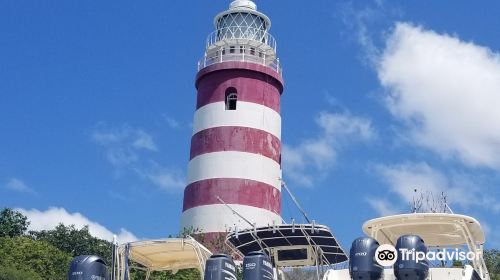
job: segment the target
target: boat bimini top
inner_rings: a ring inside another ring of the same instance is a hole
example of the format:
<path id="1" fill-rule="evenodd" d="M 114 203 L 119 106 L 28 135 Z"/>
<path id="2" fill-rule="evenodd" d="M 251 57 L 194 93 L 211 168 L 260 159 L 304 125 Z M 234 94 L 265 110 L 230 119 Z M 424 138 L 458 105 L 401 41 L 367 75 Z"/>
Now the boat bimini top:
<path id="1" fill-rule="evenodd" d="M 420 236 L 430 249 L 457 248 L 462 248 L 466 247 L 468 251 L 473 252 L 479 257 L 472 261 L 474 269 L 482 274 L 487 274 L 487 270 L 483 257 L 483 246 L 485 242 L 485 236 L 480 224 L 477 220 L 471 217 L 463 215 L 444 213 L 412 213 L 382 217 L 370 220 L 364 223 L 363 230 L 367 235 L 375 239 L 381 244 L 388 244 L 395 245 L 397 240 L 401 236 L 410 234 Z"/>
<path id="2" fill-rule="evenodd" d="M 129 269 L 133 268 L 145 271 L 147 280 L 153 271 L 171 271 L 176 274 L 177 270 L 194 268 L 199 270 L 203 280 L 206 261 L 212 254 L 208 249 L 191 237 L 185 238 L 172 238 L 156 240 L 148 240 L 125 243 L 116 248 L 117 261 L 116 265 L 113 269 L 117 274 L 116 280 L 129 279 Z M 129 267 L 129 260 L 138 265 Z"/>
<path id="3" fill-rule="evenodd" d="M 462 215 L 442 213 L 416 213 L 412 214 L 405 214 L 383 217 L 370 220 L 364 223 L 363 230 L 366 234 L 376 239 L 381 244 L 390 244 L 395 245 L 398 238 L 403 235 L 410 234 L 420 235 L 428 247 L 454 247 L 464 245 L 474 245 L 479 246 L 484 244 L 485 240 L 484 233 L 479 222 L 475 219 L 471 217 Z"/>
<path id="4" fill-rule="evenodd" d="M 270 226 L 251 228 L 238 232 L 232 232 L 226 236 L 226 243 L 243 257 L 253 251 L 264 251 L 269 255 L 277 267 L 288 267 L 311 266 L 331 265 L 347 261 L 348 258 L 328 227 L 322 225 L 308 224 L 281 224 Z"/>

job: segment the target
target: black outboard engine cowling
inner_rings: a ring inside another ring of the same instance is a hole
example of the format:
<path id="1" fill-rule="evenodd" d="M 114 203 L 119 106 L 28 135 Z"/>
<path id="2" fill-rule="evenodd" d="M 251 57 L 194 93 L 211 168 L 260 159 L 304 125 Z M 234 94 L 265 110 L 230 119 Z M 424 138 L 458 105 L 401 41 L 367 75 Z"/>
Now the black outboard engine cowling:
<path id="1" fill-rule="evenodd" d="M 204 280 L 236 280 L 236 267 L 231 257 L 227 255 L 223 254 L 218 254 L 210 256 L 206 263 Z"/>
<path id="2" fill-rule="evenodd" d="M 273 269 L 270 258 L 265 253 L 261 252 L 250 252 L 244 257 L 243 266 L 243 280 L 273 280 Z"/>
<path id="3" fill-rule="evenodd" d="M 71 263 L 70 268 L 68 275 L 68 280 L 108 280 L 109 278 L 107 267 L 105 261 L 101 258 L 97 256 L 87 255 L 78 256 L 73 259 Z"/>
<path id="4" fill-rule="evenodd" d="M 362 237 L 353 241 L 350 253 L 349 271 L 352 279 L 356 280 L 360 279 L 369 280 L 378 280 L 382 278 L 383 267 L 378 264 L 375 259 L 375 254 L 379 244 L 375 239 L 368 237 Z"/>
<path id="5" fill-rule="evenodd" d="M 425 280 L 429 273 L 429 266 L 428 261 L 425 257 L 428 251 L 423 239 L 416 235 L 404 235 L 397 240 L 396 247 L 398 254 L 398 258 L 394 266 L 394 273 L 397 280 Z M 418 258 L 423 256 L 423 260 Z"/>

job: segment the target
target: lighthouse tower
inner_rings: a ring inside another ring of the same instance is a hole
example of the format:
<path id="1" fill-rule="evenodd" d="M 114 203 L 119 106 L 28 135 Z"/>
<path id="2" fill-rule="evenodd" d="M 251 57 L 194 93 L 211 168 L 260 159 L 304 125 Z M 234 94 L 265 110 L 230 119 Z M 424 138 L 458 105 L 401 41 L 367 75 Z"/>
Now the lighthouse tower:
<path id="1" fill-rule="evenodd" d="M 196 76 L 197 102 L 194 115 L 187 183 L 184 194 L 181 228 L 200 229 L 208 238 L 236 229 L 244 229 L 251 226 L 241 216 L 257 226 L 263 226 L 281 223 L 281 132 L 280 97 L 283 90 L 283 83 L 280 64 L 276 52 L 276 42 L 268 32 L 271 26 L 269 18 L 259 11 L 252 1 L 237 0 L 231 3 L 229 9 L 217 15 L 214 20 L 215 30 L 208 36 L 204 57 L 198 62 L 198 72 Z M 232 213 L 231 208 L 240 215 Z"/>

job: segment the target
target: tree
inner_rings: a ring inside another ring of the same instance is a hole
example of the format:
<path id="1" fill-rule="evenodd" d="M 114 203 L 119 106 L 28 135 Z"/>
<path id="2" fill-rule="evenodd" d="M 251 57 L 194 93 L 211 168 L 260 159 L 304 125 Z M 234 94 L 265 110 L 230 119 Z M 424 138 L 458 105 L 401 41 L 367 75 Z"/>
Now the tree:
<path id="1" fill-rule="evenodd" d="M 11 237 L 20 236 L 24 234 L 28 227 L 29 223 L 27 217 L 17 211 L 13 210 L 9 208 L 4 208 L 0 213 L 0 237 Z"/>
<path id="2" fill-rule="evenodd" d="M 89 232 L 88 226 L 85 226 L 78 230 L 74 225 L 67 226 L 60 224 L 52 230 L 30 231 L 30 235 L 34 240 L 47 242 L 62 251 L 67 253 L 73 257 L 81 255 L 96 255 L 101 257 L 105 260 L 107 264 L 111 264 L 111 252 L 112 244 L 109 242 L 92 236 Z"/>
<path id="3" fill-rule="evenodd" d="M 486 265 L 490 274 L 491 280 L 500 280 L 500 250 L 496 249 L 491 249 L 493 250 L 485 250 L 484 253 L 484 257 Z"/>
<path id="4" fill-rule="evenodd" d="M 160 271 L 153 272 L 150 277 L 150 280 L 192 280 L 201 279 L 201 275 L 197 269 L 184 269 L 186 270 L 181 270 L 176 273 L 175 274 L 169 271 L 164 271 L 160 272 Z M 130 274 L 130 280 L 145 280 L 145 272 L 138 270 L 132 270 Z"/>
<path id="5" fill-rule="evenodd" d="M 0 267 L 0 280 L 43 280 L 39 275 L 32 271 L 23 270 L 19 270 L 14 268 L 8 267 Z"/>
<path id="6" fill-rule="evenodd" d="M 2 237 L 0 240 L 0 266 L 4 272 L 2 277 L 7 277 L 6 274 L 15 279 L 14 277 L 20 277 L 24 275 L 29 275 L 27 279 L 31 279 L 35 280 L 42 279 L 62 280 L 67 278 L 67 273 L 71 259 L 70 255 L 43 241 L 36 241 L 26 237 Z"/>

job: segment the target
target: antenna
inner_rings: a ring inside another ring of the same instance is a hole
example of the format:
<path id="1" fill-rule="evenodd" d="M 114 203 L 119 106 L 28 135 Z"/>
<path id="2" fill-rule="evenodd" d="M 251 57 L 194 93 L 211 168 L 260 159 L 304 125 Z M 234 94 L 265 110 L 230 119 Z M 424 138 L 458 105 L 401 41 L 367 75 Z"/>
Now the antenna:
<path id="1" fill-rule="evenodd" d="M 285 180 L 280 179 L 282 183 L 282 185 L 287 192 L 290 196 L 295 204 L 306 220 L 310 225 L 311 222 L 303 208 L 300 205 L 295 197 L 291 192 L 284 181 Z"/>
<path id="2" fill-rule="evenodd" d="M 454 213 L 448 204 L 449 203 L 445 203 L 446 208 L 450 211 L 451 214 L 455 214 Z"/>

